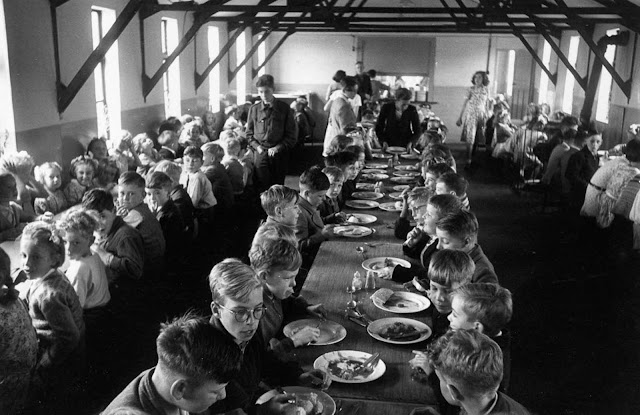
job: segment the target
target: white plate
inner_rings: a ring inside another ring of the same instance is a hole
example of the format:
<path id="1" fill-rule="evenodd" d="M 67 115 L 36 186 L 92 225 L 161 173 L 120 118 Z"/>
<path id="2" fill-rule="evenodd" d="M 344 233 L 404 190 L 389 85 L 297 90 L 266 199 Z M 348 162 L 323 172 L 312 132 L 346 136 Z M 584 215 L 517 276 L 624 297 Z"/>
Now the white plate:
<path id="1" fill-rule="evenodd" d="M 390 317 L 377 320 L 369 324 L 366 331 L 374 338 L 385 343 L 398 344 L 412 344 L 421 342 L 429 338 L 432 334 L 429 326 L 422 322 L 416 320 L 399 317 Z M 416 338 L 409 337 L 407 340 L 402 339 L 396 340 L 392 340 L 384 336 L 383 333 L 392 326 L 399 323 L 413 327 L 418 331 L 428 331 Z"/>
<path id="2" fill-rule="evenodd" d="M 333 231 L 335 235 L 351 238 L 359 238 L 371 235 L 374 232 L 373 229 L 364 226 L 354 225 L 340 225 L 333 228 Z"/>
<path id="3" fill-rule="evenodd" d="M 375 173 L 364 173 L 366 174 L 362 174 L 362 178 L 372 180 L 384 180 L 389 178 L 389 175 L 385 174 Z"/>
<path id="4" fill-rule="evenodd" d="M 388 304 L 389 300 L 384 304 L 378 299 L 374 297 L 373 300 L 373 304 L 380 309 L 394 313 L 403 314 L 416 313 L 427 309 L 431 304 L 428 298 L 421 295 L 409 292 L 401 291 L 395 291 L 392 297 L 391 296 L 392 303 Z"/>
<path id="5" fill-rule="evenodd" d="M 281 388 L 288 394 L 308 395 L 314 393 L 318 396 L 317 400 L 323 404 L 323 411 L 319 415 L 334 415 L 336 411 L 336 402 L 326 393 L 317 389 L 295 386 L 288 386 L 288 387 Z M 260 405 L 268 401 L 280 393 L 274 389 L 273 389 L 260 396 L 256 402 L 256 404 Z"/>
<path id="6" fill-rule="evenodd" d="M 362 172 L 365 174 L 386 174 L 386 170 L 382 169 L 379 169 L 367 168 L 362 170 Z"/>
<path id="7" fill-rule="evenodd" d="M 406 147 L 395 146 L 391 146 L 386 149 L 387 154 L 388 153 L 397 154 L 403 154 L 407 152 Z"/>
<path id="8" fill-rule="evenodd" d="M 390 179 L 392 182 L 401 183 L 411 183 L 415 181 L 415 177 L 393 177 Z"/>
<path id="9" fill-rule="evenodd" d="M 390 154 L 378 153 L 373 153 L 372 156 L 375 159 L 388 159 L 394 157 Z"/>
<path id="10" fill-rule="evenodd" d="M 385 203 L 380 203 L 378 207 L 383 210 L 393 212 L 398 212 L 402 210 L 402 207 L 398 208 L 396 205 L 397 202 L 387 202 Z"/>
<path id="11" fill-rule="evenodd" d="M 385 170 L 388 168 L 387 164 L 377 163 L 367 163 L 366 165 L 365 163 L 365 168 L 370 169 L 381 169 Z"/>
<path id="12" fill-rule="evenodd" d="M 397 165 L 393 168 L 396 170 L 405 171 L 418 171 L 418 168 L 414 165 Z"/>
<path id="13" fill-rule="evenodd" d="M 377 221 L 377 217 L 373 215 L 354 213 L 352 214 L 347 214 L 347 219 L 346 223 L 356 225 L 360 225 L 369 224 L 373 223 Z M 353 218 L 355 219 L 350 219 Z"/>
<path id="14" fill-rule="evenodd" d="M 410 188 L 410 186 L 408 185 L 396 185 L 392 187 L 393 190 L 398 191 L 402 191 Z"/>
<path id="15" fill-rule="evenodd" d="M 420 176 L 420 173 L 416 171 L 394 171 L 393 174 L 394 176 L 401 177 L 415 177 Z"/>
<path id="16" fill-rule="evenodd" d="M 317 327 L 320 331 L 320 335 L 317 341 L 310 345 L 320 346 L 333 344 L 343 340 L 346 336 L 346 329 L 338 323 L 330 320 L 308 319 L 303 319 L 294 321 L 286 325 L 283 329 L 283 334 L 288 337 L 294 334 L 301 329 L 308 326 Z"/>
<path id="17" fill-rule="evenodd" d="M 401 266 L 406 268 L 410 268 L 411 264 L 407 261 L 403 259 L 392 257 L 378 257 L 372 258 L 363 261 L 362 266 L 365 270 L 372 271 L 376 272 L 381 270 L 386 267 L 385 263 L 386 259 L 391 265 L 387 266 Z"/>
<path id="18" fill-rule="evenodd" d="M 353 192 L 352 195 L 353 197 L 358 199 L 371 200 L 375 200 L 380 199 L 385 196 L 383 195 L 385 194 L 374 192 L 363 191 Z"/>
<path id="19" fill-rule="evenodd" d="M 418 154 L 411 153 L 407 154 L 401 154 L 400 157 L 405 159 L 414 160 L 419 160 L 421 156 Z"/>
<path id="20" fill-rule="evenodd" d="M 379 203 L 375 201 L 367 200 L 349 200 L 345 202 L 345 205 L 356 209 L 371 209 L 379 207 Z"/>
<path id="21" fill-rule="evenodd" d="M 331 369 L 337 369 L 336 364 L 342 362 L 350 361 L 362 363 L 372 355 L 365 352 L 347 350 L 349 351 L 335 351 L 326 353 L 320 356 L 315 360 L 313 365 L 314 369 L 326 370 L 328 367 L 328 372 L 332 381 L 347 383 L 364 383 L 373 381 L 381 377 L 386 372 L 386 364 L 381 360 L 379 360 L 372 373 L 365 375 L 359 375 L 351 379 L 345 379 L 332 373 Z"/>
<path id="22" fill-rule="evenodd" d="M 401 199 L 401 194 L 404 192 L 400 191 L 397 191 L 399 192 L 393 192 L 388 194 L 388 196 L 394 199 L 398 199 L 397 200 Z"/>
<path id="23" fill-rule="evenodd" d="M 375 186 L 375 184 L 373 183 L 356 183 L 356 189 L 359 190 L 374 190 Z"/>

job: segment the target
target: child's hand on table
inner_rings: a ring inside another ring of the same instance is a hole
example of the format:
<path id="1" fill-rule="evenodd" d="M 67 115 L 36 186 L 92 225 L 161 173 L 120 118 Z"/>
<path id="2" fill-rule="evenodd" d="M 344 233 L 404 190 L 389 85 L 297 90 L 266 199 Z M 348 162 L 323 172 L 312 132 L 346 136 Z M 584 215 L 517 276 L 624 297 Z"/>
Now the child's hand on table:
<path id="1" fill-rule="evenodd" d="M 304 373 L 299 376 L 298 380 L 300 386 L 315 387 L 319 388 L 325 383 L 325 379 L 328 375 L 327 373 L 321 370 L 317 369 L 312 370 Z"/>
<path id="2" fill-rule="evenodd" d="M 411 352 L 415 354 L 414 358 L 409 361 L 410 366 L 413 370 L 418 368 L 423 370 L 428 377 L 433 371 L 429 362 L 427 355 L 423 352 L 415 350 Z"/>
<path id="3" fill-rule="evenodd" d="M 307 326 L 292 334 L 290 337 L 295 347 L 305 346 L 317 340 L 320 334 L 320 330 L 316 327 Z"/>
<path id="4" fill-rule="evenodd" d="M 334 229 L 335 225 L 325 225 L 322 230 L 321 233 L 325 238 L 332 238 L 334 235 Z"/>
<path id="5" fill-rule="evenodd" d="M 282 414 L 286 413 L 286 408 L 291 405 L 289 399 L 291 399 L 291 396 L 286 394 L 278 394 L 272 398 L 268 401 L 262 404 L 257 406 L 256 415 L 271 415 Z M 244 413 L 244 410 L 238 413 Z"/>
<path id="6" fill-rule="evenodd" d="M 346 213 L 342 212 L 337 212 L 335 215 L 336 219 L 340 221 L 341 222 L 346 222 L 348 217 Z"/>
<path id="7" fill-rule="evenodd" d="M 307 312 L 312 315 L 313 315 L 322 319 L 325 319 L 327 314 L 327 310 L 324 308 L 323 304 L 314 304 L 316 305 L 311 305 L 306 308 Z"/>

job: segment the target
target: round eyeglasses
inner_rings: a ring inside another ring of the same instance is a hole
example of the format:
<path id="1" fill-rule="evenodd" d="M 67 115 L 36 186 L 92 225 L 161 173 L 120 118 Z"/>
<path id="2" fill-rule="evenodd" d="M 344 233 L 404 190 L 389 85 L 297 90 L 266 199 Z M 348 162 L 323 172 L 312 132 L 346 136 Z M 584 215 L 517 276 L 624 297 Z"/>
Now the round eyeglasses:
<path id="1" fill-rule="evenodd" d="M 218 304 L 219 307 L 233 314 L 236 321 L 240 323 L 244 323 L 248 322 L 251 316 L 254 320 L 259 320 L 263 317 L 265 310 L 266 312 L 267 307 L 263 306 L 258 307 L 252 310 L 243 309 L 238 311 L 230 309 Z"/>

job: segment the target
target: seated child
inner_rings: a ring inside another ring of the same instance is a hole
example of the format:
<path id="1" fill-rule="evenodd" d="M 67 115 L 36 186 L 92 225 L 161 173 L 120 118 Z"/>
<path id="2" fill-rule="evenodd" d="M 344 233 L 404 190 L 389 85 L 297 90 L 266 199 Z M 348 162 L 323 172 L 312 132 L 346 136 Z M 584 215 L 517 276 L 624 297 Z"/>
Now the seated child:
<path id="1" fill-rule="evenodd" d="M 148 206 L 156 218 L 160 225 L 166 244 L 165 255 L 166 263 L 175 271 L 174 267 L 180 264 L 186 249 L 190 242 L 187 238 L 186 227 L 180 212 L 178 208 L 169 196 L 172 186 L 171 178 L 165 173 L 155 171 L 148 175 L 145 188 Z"/>
<path id="2" fill-rule="evenodd" d="M 226 169 L 221 162 L 224 156 L 224 149 L 218 144 L 209 142 L 203 145 L 201 149 L 203 153 L 203 165 L 201 169 L 210 181 L 212 186 L 212 190 L 217 201 L 217 210 L 224 213 L 228 212 L 232 209 L 234 202 L 234 193 L 231 181 Z"/>
<path id="3" fill-rule="evenodd" d="M 215 328 L 209 324 L 207 320 L 187 314 L 162 325 L 156 341 L 158 361 L 156 366 L 141 373 L 107 406 L 102 415 L 120 414 L 122 410 L 151 414 L 188 413 L 201 413 L 217 401 L 225 399 L 226 395 L 225 386 L 238 375 L 242 354 L 230 336 L 220 336 Z"/>
<path id="4" fill-rule="evenodd" d="M 499 345 L 503 353 L 504 367 L 503 377 L 499 391 L 506 392 L 509 384 L 510 376 L 510 346 L 511 340 L 509 332 L 506 327 L 512 316 L 513 305 L 510 291 L 495 284 L 477 283 L 471 283 L 460 287 L 452 293 L 451 310 L 448 318 L 451 330 L 476 330 L 490 337 Z"/>
<path id="5" fill-rule="evenodd" d="M 60 165 L 56 162 L 47 162 L 35 168 L 35 172 L 36 180 L 43 185 L 47 193 L 46 197 L 36 198 L 34 202 L 35 214 L 40 215 L 50 211 L 54 215 L 63 211 L 68 207 L 67 202 L 61 187 L 62 181 L 61 177 L 62 169 Z"/>
<path id="6" fill-rule="evenodd" d="M 266 243 L 267 240 L 286 240 L 295 246 L 297 246 L 297 239 L 295 236 L 294 228 L 273 221 L 271 222 L 263 222 L 258 228 L 253 238 L 251 245 L 252 249 L 256 245 Z"/>
<path id="7" fill-rule="evenodd" d="M 423 152 L 422 157 L 422 163 L 429 165 L 433 165 L 443 163 L 447 165 L 451 168 L 453 172 L 456 172 L 457 170 L 456 162 L 449 148 L 445 144 L 433 142 L 427 145 Z"/>
<path id="8" fill-rule="evenodd" d="M 299 194 L 294 190 L 285 186 L 276 184 L 260 194 L 261 205 L 267 215 L 266 224 L 271 224 L 273 223 L 282 225 L 290 229 L 295 233 L 297 221 L 301 210 L 298 204 Z"/>
<path id="9" fill-rule="evenodd" d="M 34 178 L 34 160 L 25 150 L 18 152 L 6 152 L 0 159 L 0 171 L 13 174 L 16 184 L 18 195 L 16 200 L 27 216 L 31 217 L 35 216 L 34 203 L 34 198 L 45 197 L 49 195 L 42 185 Z"/>
<path id="10" fill-rule="evenodd" d="M 184 149 L 179 143 L 177 134 L 171 130 L 165 130 L 159 134 L 157 141 L 161 148 L 158 153 L 162 159 L 172 161 L 177 159 L 181 159 L 183 155 Z"/>
<path id="11" fill-rule="evenodd" d="M 300 197 L 298 200 L 298 204 L 300 211 L 295 228 L 298 241 L 298 246 L 303 257 L 303 268 L 308 270 L 310 267 L 322 242 L 332 237 L 334 225 L 325 225 L 322 220 L 318 208 L 322 202 L 323 198 L 330 186 L 329 180 L 319 166 L 314 166 L 303 172 L 299 179 Z"/>
<path id="12" fill-rule="evenodd" d="M 98 162 L 108 157 L 108 151 L 106 142 L 101 138 L 93 138 L 89 143 L 87 147 L 87 156 L 94 159 Z"/>
<path id="13" fill-rule="evenodd" d="M 182 172 L 181 166 L 171 161 L 163 160 L 154 167 L 154 171 L 166 173 L 171 178 L 172 186 L 169 195 L 180 212 L 186 228 L 186 234 L 187 240 L 192 239 L 194 231 L 194 207 L 191 198 L 184 188 L 180 183 L 180 179 Z"/>
<path id="14" fill-rule="evenodd" d="M 86 310 L 103 307 L 111 300 L 105 266 L 98 255 L 91 252 L 91 247 L 95 239 L 94 232 L 98 226 L 96 220 L 86 212 L 82 210 L 75 210 L 67 213 L 56 225 L 61 231 L 69 261 L 69 268 L 64 272 L 77 294 L 81 307 Z"/>
<path id="15" fill-rule="evenodd" d="M 365 164 L 365 151 L 363 147 L 359 145 L 351 145 L 346 148 L 345 152 L 346 151 L 350 151 L 356 155 L 356 162 L 355 166 L 356 172 L 356 178 L 364 168 Z"/>
<path id="16" fill-rule="evenodd" d="M 183 186 L 191 198 L 193 206 L 196 210 L 201 211 L 211 208 L 216 205 L 217 201 L 213 193 L 211 183 L 206 176 L 200 169 L 203 163 L 203 152 L 198 147 L 190 146 L 185 149 L 183 157 L 183 172 L 180 178 L 180 182 Z"/>
<path id="17" fill-rule="evenodd" d="M 85 193 L 93 187 L 93 180 L 97 171 L 97 161 L 86 156 L 78 156 L 71 161 L 70 174 L 72 178 L 65 188 L 64 193 L 69 206 L 73 206 L 79 204 L 82 200 Z"/>
<path id="18" fill-rule="evenodd" d="M 358 173 L 357 166 L 358 158 L 353 152 L 347 151 L 340 151 L 342 152 L 335 153 L 329 156 L 325 159 L 325 164 L 328 166 L 334 166 L 340 168 L 343 172 L 345 178 L 341 192 L 338 198 L 339 207 L 342 209 L 346 201 L 350 199 L 352 194 L 356 188 L 355 179 Z"/>
<path id="19" fill-rule="evenodd" d="M 112 297 L 116 296 L 112 290 L 121 287 L 126 291 L 126 287 L 132 285 L 132 282 L 142 278 L 144 262 L 144 247 L 141 235 L 137 230 L 126 224 L 122 218 L 115 213 L 115 207 L 112 195 L 103 189 L 92 189 L 83 197 L 82 206 L 97 218 L 98 224 L 97 232 L 99 239 L 93 250 L 99 255 L 106 267 Z"/>
<path id="20" fill-rule="evenodd" d="M 339 152 L 345 151 L 348 146 L 353 145 L 355 141 L 353 138 L 346 135 L 339 134 L 334 137 L 329 144 L 329 148 L 327 152 L 329 157 L 334 155 Z"/>
<path id="21" fill-rule="evenodd" d="M 480 413 L 489 415 L 493 414 L 530 415 L 529 411 L 520 404 L 498 390 L 503 374 L 503 356 L 499 346 L 487 336 L 475 330 L 458 330 L 451 331 L 439 338 L 431 348 L 428 354 L 430 364 L 439 380 L 440 391 L 449 404 L 462 408 L 465 413 L 470 414 Z"/>
<path id="22" fill-rule="evenodd" d="M 422 177 L 424 180 L 424 186 L 429 189 L 430 193 L 435 193 L 436 186 L 438 178 L 444 174 L 449 173 L 454 173 L 450 166 L 444 163 L 438 163 L 434 164 L 430 163 L 425 159 L 422 164 Z"/>
<path id="23" fill-rule="evenodd" d="M 238 158 L 240 151 L 240 141 L 234 138 L 231 138 L 226 141 L 223 146 L 225 153 L 222 163 L 226 170 L 232 184 L 234 194 L 238 195 L 243 193 L 246 182 L 246 178 L 245 171 L 242 165 L 239 161 Z"/>
<path id="24" fill-rule="evenodd" d="M 318 209 L 321 217 L 325 224 L 336 224 L 344 222 L 347 216 L 345 213 L 340 211 L 340 207 L 338 201 L 338 196 L 340 195 L 344 181 L 344 174 L 342 170 L 335 166 L 325 167 L 322 171 L 329 178 L 330 186 L 325 195 L 321 204 Z"/>
<path id="25" fill-rule="evenodd" d="M 140 232 L 143 241 L 144 251 L 144 273 L 148 278 L 161 277 L 164 273 L 166 242 L 160 225 L 154 214 L 150 211 L 148 206 L 144 203 L 145 195 L 145 180 L 138 173 L 132 172 L 125 172 L 120 177 L 118 181 L 118 212 L 126 223 Z"/>
<path id="26" fill-rule="evenodd" d="M 44 222 L 33 222 L 25 227 L 20 244 L 20 251 L 22 259 L 22 270 L 28 279 L 19 288 L 21 298 L 27 303 L 32 322 L 37 334 L 39 346 L 38 361 L 36 368 L 36 375 L 44 389 L 45 399 L 58 399 L 63 402 L 64 391 L 69 391 L 74 382 L 79 380 L 84 368 L 85 324 L 83 318 L 83 311 L 77 295 L 69 281 L 58 269 L 63 263 L 65 256 L 64 243 L 52 226 Z"/>
<path id="27" fill-rule="evenodd" d="M 240 143 L 241 151 L 240 149 L 239 161 L 243 167 L 244 171 L 245 183 L 245 195 L 248 191 L 253 193 L 254 183 L 253 177 L 254 165 L 255 165 L 254 161 L 256 157 L 256 151 L 253 147 L 249 145 L 249 140 L 241 134 L 237 137 Z"/>
<path id="28" fill-rule="evenodd" d="M 117 195 L 117 182 L 120 175 L 120 172 L 115 158 L 109 157 L 99 161 L 98 164 L 97 173 L 93 181 L 93 187 L 102 188 L 110 192 L 115 196 Z"/>
<path id="29" fill-rule="evenodd" d="M 403 206 L 400 214 L 394 225 L 394 234 L 398 239 L 406 240 L 408 235 L 412 228 L 409 217 L 409 213 L 416 223 L 415 229 L 416 228 L 420 229 L 423 221 L 423 217 L 426 212 L 427 207 L 431 193 L 424 188 L 414 188 L 412 191 L 406 190 L 402 193 L 403 201 Z"/>
<path id="30" fill-rule="evenodd" d="M 137 156 L 139 162 L 137 166 L 136 172 L 142 176 L 145 176 L 148 172 L 160 159 L 158 152 L 154 149 L 154 143 L 146 133 L 141 133 L 132 138 L 132 147 L 133 151 Z"/>
<path id="31" fill-rule="evenodd" d="M 17 202 L 18 192 L 14 175 L 10 173 L 0 173 L 0 241 L 14 240 L 19 237 L 27 222 L 33 220 L 33 216 L 26 214 L 22 208 Z"/>
<path id="32" fill-rule="evenodd" d="M 445 173 L 436 180 L 435 194 L 445 194 L 449 193 L 459 198 L 462 204 L 462 208 L 465 210 L 470 210 L 470 204 L 467 195 L 467 189 L 468 183 L 466 179 L 460 175 L 455 173 Z"/>
<path id="33" fill-rule="evenodd" d="M 230 334 L 243 353 L 240 373 L 229 382 L 226 399 L 215 404 L 209 409 L 209 413 L 223 413 L 236 409 L 242 409 L 248 412 L 260 394 L 259 384 L 262 380 L 271 385 L 289 385 L 318 383 L 323 381 L 325 375 L 316 369 L 306 373 L 294 362 L 284 362 L 277 358 L 273 351 L 268 350 L 261 335 L 257 333 L 260 321 L 264 315 L 266 308 L 263 302 L 263 283 L 251 268 L 236 259 L 228 258 L 213 267 L 209 276 L 209 282 L 212 295 L 211 309 L 213 313 L 210 322 L 219 332 L 219 335 Z"/>

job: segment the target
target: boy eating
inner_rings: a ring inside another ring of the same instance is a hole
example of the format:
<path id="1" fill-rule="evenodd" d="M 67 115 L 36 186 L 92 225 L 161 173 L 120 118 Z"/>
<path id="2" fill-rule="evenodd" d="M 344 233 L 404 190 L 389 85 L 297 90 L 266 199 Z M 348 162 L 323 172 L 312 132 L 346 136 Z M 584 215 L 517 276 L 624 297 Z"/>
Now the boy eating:
<path id="1" fill-rule="evenodd" d="M 435 194 L 452 194 L 460 199 L 463 209 L 470 210 L 470 203 L 466 192 L 467 192 L 468 183 L 466 179 L 457 173 L 446 173 L 439 177 L 436 181 Z"/>
<path id="2" fill-rule="evenodd" d="M 346 219 L 346 214 L 340 211 L 340 207 L 338 202 L 338 198 L 341 192 L 345 177 L 343 171 L 339 168 L 335 166 L 324 167 L 322 171 L 329 178 L 330 185 L 321 204 L 318 209 L 322 219 L 325 224 L 343 223 Z"/>
<path id="3" fill-rule="evenodd" d="M 225 399 L 226 395 L 225 386 L 238 375 L 242 355 L 240 350 L 229 336 L 221 335 L 204 319 L 187 314 L 163 325 L 156 341 L 158 361 L 156 366 L 141 373 L 112 401 L 102 414 L 107 415 L 118 413 L 123 410 L 152 414 L 187 413 L 201 413 L 217 401 Z"/>
<path id="4" fill-rule="evenodd" d="M 410 219 L 410 215 L 416 222 L 415 228 L 419 229 L 428 204 L 431 193 L 422 188 L 416 188 L 411 191 L 405 190 L 402 195 L 403 199 L 403 206 L 400 215 L 394 225 L 394 234 L 398 239 L 406 240 L 409 233 L 412 229 Z"/>

